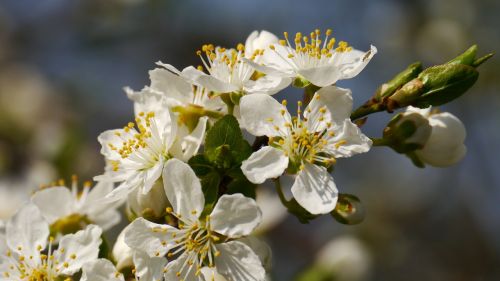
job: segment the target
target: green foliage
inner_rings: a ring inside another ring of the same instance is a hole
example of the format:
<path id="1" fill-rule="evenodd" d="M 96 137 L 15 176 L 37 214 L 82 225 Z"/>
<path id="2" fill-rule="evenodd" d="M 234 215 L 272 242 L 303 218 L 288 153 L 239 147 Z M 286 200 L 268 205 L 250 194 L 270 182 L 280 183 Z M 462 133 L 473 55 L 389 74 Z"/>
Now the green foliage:
<path id="1" fill-rule="evenodd" d="M 250 144 L 244 139 L 240 128 L 238 122 L 234 116 L 230 115 L 226 115 L 215 123 L 207 132 L 205 142 L 204 152 L 191 158 L 188 163 L 193 169 L 201 181 L 206 203 L 205 212 L 211 211 L 220 196 L 227 194 L 241 193 L 249 197 L 255 198 L 255 191 L 256 185 L 248 181 L 240 169 L 241 163 L 251 155 L 252 151 Z"/>
<path id="2" fill-rule="evenodd" d="M 242 161 L 246 159 L 251 155 L 252 151 L 250 144 L 244 139 L 237 120 L 233 115 L 226 115 L 215 123 L 213 127 L 207 132 L 205 143 L 205 150 L 204 152 L 208 160 L 223 166 L 219 168 L 227 168 L 222 165 L 241 164 Z"/>

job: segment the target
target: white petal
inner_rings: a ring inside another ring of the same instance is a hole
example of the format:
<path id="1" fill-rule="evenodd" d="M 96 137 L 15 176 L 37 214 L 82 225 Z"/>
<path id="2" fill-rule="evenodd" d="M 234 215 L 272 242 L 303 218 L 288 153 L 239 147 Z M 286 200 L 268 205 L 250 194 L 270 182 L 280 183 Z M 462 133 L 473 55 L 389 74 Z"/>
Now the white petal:
<path id="1" fill-rule="evenodd" d="M 436 167 L 443 167 L 452 165 L 460 161 L 466 155 L 466 148 L 463 143 L 466 136 L 466 131 L 462 122 L 455 116 L 447 112 L 437 114 L 433 115 L 429 118 L 429 122 L 432 127 L 431 134 L 423 149 L 416 151 L 417 154 L 422 161 Z"/>
<path id="2" fill-rule="evenodd" d="M 175 67 L 173 65 L 164 63 L 160 61 L 159 61 L 157 62 L 156 63 L 156 64 L 165 68 L 175 74 L 180 75 L 181 75 L 181 71 L 180 71 Z"/>
<path id="3" fill-rule="evenodd" d="M 160 112 L 165 104 L 164 95 L 160 92 L 154 89 L 149 87 L 145 87 L 140 91 L 135 91 L 127 87 L 124 89 L 129 99 L 134 100 L 134 111 L 136 116 L 141 112 Z"/>
<path id="4" fill-rule="evenodd" d="M 231 241 L 231 242 L 215 245 L 220 254 L 215 260 L 215 264 L 218 272 L 222 275 L 229 281 L 265 281 L 265 271 L 259 258 L 253 251 L 252 249 L 243 243 L 238 241 Z"/>
<path id="5" fill-rule="evenodd" d="M 314 67 L 305 69 L 301 69 L 297 72 L 306 79 L 306 80 L 319 87 L 324 87 L 332 85 L 338 81 L 341 77 L 340 70 L 336 64 L 329 64 L 324 66 Z"/>
<path id="6" fill-rule="evenodd" d="M 165 280 L 172 280 L 195 281 L 202 281 L 201 276 L 196 276 L 196 274 L 198 263 L 198 259 L 194 259 L 194 264 L 190 266 L 187 263 L 188 255 L 185 253 L 175 260 L 168 263 L 166 267 Z"/>
<path id="7" fill-rule="evenodd" d="M 128 267 L 132 267 L 134 266 L 133 257 L 134 252 L 125 242 L 125 228 L 118 236 L 112 250 L 112 255 L 114 259 L 116 262 L 116 266 L 118 270 L 121 270 Z"/>
<path id="8" fill-rule="evenodd" d="M 172 233 L 176 232 L 178 230 L 168 225 L 157 224 L 150 222 L 142 218 L 138 218 L 125 228 L 125 243 L 131 248 L 135 250 L 145 251 L 150 257 L 160 256 L 164 256 L 169 250 L 171 246 Z"/>
<path id="9" fill-rule="evenodd" d="M 124 129 L 115 129 L 113 130 L 109 130 L 105 131 L 98 136 L 98 140 L 101 145 L 101 149 L 100 151 L 102 155 L 106 157 L 106 160 L 121 160 L 120 154 L 116 151 L 111 149 L 109 145 L 113 145 L 115 147 L 122 147 L 123 139 L 117 135 L 124 135 Z"/>
<path id="10" fill-rule="evenodd" d="M 154 281 L 163 280 L 164 272 L 165 265 L 167 264 L 167 259 L 163 257 L 151 257 L 145 253 L 141 251 L 136 251 L 133 258 L 135 266 L 136 274 L 140 281 Z"/>
<path id="11" fill-rule="evenodd" d="M 352 123 L 350 119 L 346 119 L 342 125 L 343 126 L 337 127 L 338 131 L 334 129 L 335 136 L 328 140 L 328 152 L 337 158 L 350 157 L 356 154 L 364 153 L 370 150 L 372 142 L 367 136 L 363 134 L 359 128 L 353 123 Z"/>
<path id="12" fill-rule="evenodd" d="M 115 188 L 103 198 L 101 204 L 107 204 L 111 202 L 116 202 L 124 200 L 130 192 L 136 190 L 139 185 L 137 181 L 131 184 L 129 181 L 125 181 Z"/>
<path id="13" fill-rule="evenodd" d="M 271 249 L 268 244 L 263 241 L 263 240 L 258 238 L 254 236 L 250 236 L 242 238 L 237 240 L 245 244 L 251 248 L 255 254 L 257 254 L 266 271 L 270 271 L 272 266 L 272 254 Z"/>
<path id="14" fill-rule="evenodd" d="M 247 94 L 263 94 L 272 95 L 277 93 L 285 88 L 289 86 L 293 79 L 287 78 L 265 75 L 267 76 L 262 77 L 255 81 L 249 80 L 245 83 L 244 90 Z"/>
<path id="15" fill-rule="evenodd" d="M 218 273 L 215 268 L 205 267 L 204 266 L 201 270 L 201 274 L 203 275 L 205 281 L 226 281 L 228 280 Z"/>
<path id="16" fill-rule="evenodd" d="M 152 188 L 155 183 L 160 177 L 162 175 L 163 167 L 163 162 L 164 161 L 160 160 L 152 167 L 144 171 L 144 183 L 142 188 L 142 192 L 143 194 L 147 194 Z"/>
<path id="17" fill-rule="evenodd" d="M 248 159 L 242 162 L 241 169 L 249 181 L 256 184 L 261 184 L 267 179 L 279 177 L 284 171 L 287 167 L 289 162 L 289 158 L 285 156 L 283 151 L 270 146 L 265 146 L 260 149 L 252 154 Z"/>
<path id="18" fill-rule="evenodd" d="M 193 92 L 190 84 L 185 80 L 181 77 L 177 75 L 166 69 L 157 68 L 148 72 L 149 74 L 151 82 L 151 88 L 156 90 L 162 93 L 167 97 L 178 99 L 185 101 L 187 101 L 189 96 L 188 94 Z"/>
<path id="19" fill-rule="evenodd" d="M 192 221 L 196 221 L 203 210 L 205 201 L 200 182 L 196 175 L 189 165 L 177 159 L 171 159 L 166 164 L 163 171 L 163 177 L 165 192 L 171 204 L 174 211 L 185 219 L 189 219 Z"/>
<path id="20" fill-rule="evenodd" d="M 227 83 L 216 78 L 192 67 L 188 67 L 181 72 L 188 77 L 197 84 L 201 85 L 211 91 L 219 93 L 228 93 L 240 90 L 237 86 Z"/>
<path id="21" fill-rule="evenodd" d="M 267 95 L 261 94 L 254 94 L 252 95 L 247 95 L 242 97 L 240 101 L 240 112 L 243 125 L 250 133 L 256 136 L 279 136 L 285 134 L 286 130 L 285 124 L 290 123 L 291 118 L 285 106 L 281 104 L 273 98 Z M 284 115 L 280 114 L 284 109 Z"/>
<path id="22" fill-rule="evenodd" d="M 266 74 L 278 77 L 291 78 L 295 76 L 295 74 L 290 67 L 284 68 L 279 67 L 274 65 L 260 64 L 246 58 L 244 58 L 241 60 L 248 64 L 253 68 L 258 71 Z M 266 56 L 266 54 L 263 55 Z"/>
<path id="23" fill-rule="evenodd" d="M 37 248 L 45 249 L 49 233 L 49 225 L 45 220 L 37 207 L 31 203 L 23 207 L 7 222 L 6 229 L 6 240 L 8 247 L 17 253 L 28 257 L 32 255 L 35 257 L 38 256 L 39 252 Z"/>
<path id="24" fill-rule="evenodd" d="M 96 224 L 100 227 L 105 231 L 110 229 L 120 223 L 122 216 L 121 218 L 121 213 L 117 210 L 112 208 L 108 209 L 109 210 L 98 212 L 91 212 L 87 215 L 92 222 L 92 223 Z"/>
<path id="25" fill-rule="evenodd" d="M 316 92 L 308 106 L 304 112 L 304 116 L 308 119 L 307 123 L 309 128 L 317 127 L 316 131 L 323 131 L 326 127 L 326 123 L 330 122 L 333 124 L 340 124 L 344 122 L 344 120 L 350 118 L 353 105 L 353 101 L 350 89 L 345 89 L 334 86 L 329 86 L 323 88 Z M 322 115 L 320 111 L 323 107 L 327 111 Z M 322 121 L 320 121 L 320 117 L 323 117 Z"/>
<path id="26" fill-rule="evenodd" d="M 254 199 L 246 197 L 238 193 L 239 194 L 224 195 L 218 200 L 210 216 L 210 224 L 212 230 L 231 238 L 235 238 L 248 235 L 256 228 L 261 221 L 262 217 L 262 214 Z"/>
<path id="27" fill-rule="evenodd" d="M 172 145 L 171 151 L 172 155 L 176 158 L 187 162 L 191 157 L 197 153 L 204 139 L 207 123 L 209 118 L 205 116 L 198 119 L 198 123 L 194 130 L 191 132 L 188 131 L 187 126 L 179 127 L 178 134 L 177 133 L 178 138 L 176 142 Z"/>
<path id="28" fill-rule="evenodd" d="M 72 214 L 76 203 L 75 199 L 68 188 L 61 186 L 56 187 L 52 187 L 41 190 L 36 192 L 32 197 L 32 201 L 39 209 L 42 214 L 49 224 L 53 223 L 57 220 Z"/>
<path id="29" fill-rule="evenodd" d="M 327 168 L 307 163 L 302 171 L 300 171 L 291 189 L 293 195 L 297 202 L 305 209 L 312 214 L 325 214 L 330 212 L 336 207 L 338 191 L 333 179 L 326 169 Z"/>
<path id="30" fill-rule="evenodd" d="M 123 274 L 119 273 L 111 261 L 104 259 L 100 259 L 89 262 L 83 265 L 83 269 L 82 276 L 80 281 L 124 281 Z"/>
<path id="31" fill-rule="evenodd" d="M 277 36 L 265 30 L 263 30 L 259 32 L 258 31 L 254 31 L 250 34 L 245 43 L 245 57 L 249 58 L 250 57 L 252 56 L 255 51 L 256 50 L 261 49 L 265 49 L 270 46 L 269 45 L 278 43 L 279 40 Z"/>
<path id="32" fill-rule="evenodd" d="M 355 50 L 349 52 L 345 52 L 347 57 L 342 58 L 343 62 L 340 63 L 344 64 L 341 67 L 342 77 L 339 79 L 347 79 L 352 78 L 359 74 L 365 67 L 369 63 L 372 58 L 377 52 L 377 48 L 372 45 L 369 51 L 365 52 L 365 53 Z"/>
<path id="33" fill-rule="evenodd" d="M 57 262 L 58 261 L 57 267 L 60 273 L 66 275 L 71 275 L 79 271 L 84 264 L 97 259 L 100 245 L 102 241 L 100 237 L 103 231 L 96 225 L 89 225 L 83 230 L 76 232 L 78 233 L 65 235 L 60 241 L 58 249 L 55 254 Z"/>

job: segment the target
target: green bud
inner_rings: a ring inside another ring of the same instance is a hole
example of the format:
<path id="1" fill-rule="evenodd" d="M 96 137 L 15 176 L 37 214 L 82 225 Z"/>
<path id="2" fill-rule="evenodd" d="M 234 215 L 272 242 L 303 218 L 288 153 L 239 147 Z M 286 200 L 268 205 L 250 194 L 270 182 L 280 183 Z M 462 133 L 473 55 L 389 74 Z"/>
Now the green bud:
<path id="1" fill-rule="evenodd" d="M 469 65 L 469 66 L 473 64 L 477 51 L 477 45 L 473 45 L 463 53 L 455 58 L 446 63 L 447 64 L 460 64 Z"/>
<path id="2" fill-rule="evenodd" d="M 350 194 L 343 194 L 339 194 L 337 204 L 334 210 L 330 213 L 333 218 L 339 222 L 343 224 L 353 225 L 361 223 L 364 219 L 365 215 L 365 211 L 358 197 Z"/>
<path id="3" fill-rule="evenodd" d="M 415 78 L 409 82 L 404 85 L 391 96 L 389 98 L 387 104 L 388 110 L 391 111 L 397 108 L 406 106 L 411 105 L 421 96 L 424 89 L 424 85 L 419 78 Z"/>
<path id="4" fill-rule="evenodd" d="M 461 64 L 448 64 L 431 67 L 425 70 L 419 75 L 419 79 L 423 82 L 425 91 L 416 101 L 414 105 L 418 107 L 425 108 L 429 106 L 437 106 L 445 104 L 459 97 L 467 91 L 476 82 L 479 75 L 478 71 L 474 67 Z"/>
<path id="5" fill-rule="evenodd" d="M 375 96 L 380 98 L 390 96 L 386 102 L 386 107 L 388 111 L 403 107 L 410 105 L 422 108 L 430 106 L 437 106 L 445 104 L 459 97 L 467 91 L 477 81 L 479 74 L 476 68 L 494 55 L 489 54 L 477 59 L 476 60 L 477 46 L 474 45 L 457 57 L 444 64 L 430 67 L 419 73 L 417 77 L 403 85 L 391 95 L 392 88 L 388 87 L 384 88 L 385 83 Z M 396 78 L 401 75 L 407 73 L 408 69 L 396 76 Z"/>
<path id="6" fill-rule="evenodd" d="M 407 68 L 398 74 L 392 79 L 386 83 L 382 84 L 379 88 L 375 94 L 374 99 L 380 101 L 385 97 L 391 96 L 394 92 L 413 79 L 417 77 L 417 76 L 422 70 L 422 64 L 419 62 L 415 62 L 407 67 Z"/>
<path id="7" fill-rule="evenodd" d="M 224 144 L 215 149 L 215 157 L 214 161 L 216 165 L 220 168 L 225 169 L 227 169 L 231 167 L 232 157 L 230 145 Z"/>

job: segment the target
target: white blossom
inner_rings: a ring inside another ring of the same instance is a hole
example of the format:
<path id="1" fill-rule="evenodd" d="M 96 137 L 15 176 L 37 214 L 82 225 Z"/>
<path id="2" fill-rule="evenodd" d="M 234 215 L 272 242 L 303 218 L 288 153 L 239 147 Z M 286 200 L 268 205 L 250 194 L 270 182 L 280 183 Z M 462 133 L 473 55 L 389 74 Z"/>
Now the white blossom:
<path id="1" fill-rule="evenodd" d="M 251 95 L 243 97 L 240 104 L 243 126 L 254 136 L 269 136 L 269 145 L 260 149 L 243 162 L 241 168 L 243 172 L 251 182 L 258 184 L 263 183 L 266 179 L 279 177 L 286 169 L 288 173 L 298 174 L 291 190 L 298 203 L 312 214 L 323 214 L 332 211 L 336 205 L 338 192 L 332 177 L 327 171 L 327 167 L 335 163 L 336 158 L 349 157 L 359 153 L 367 152 L 371 146 L 371 140 L 360 132 L 359 128 L 351 122 L 349 117 L 352 109 L 352 96 L 349 90 L 331 86 L 323 88 L 316 93 L 303 113 L 300 101 L 297 116 L 292 118 L 283 104 L 281 104 L 271 97 L 264 95 Z"/>
<path id="2" fill-rule="evenodd" d="M 133 255 L 133 261 L 135 280 L 140 281 L 160 281 L 164 280 L 164 272 L 167 259 L 163 257 L 152 257 L 141 251 L 135 251 Z M 88 263 L 83 266 L 81 281 L 124 281 L 124 277 L 113 264 L 113 263 L 105 259 L 98 259 Z"/>
<path id="3" fill-rule="evenodd" d="M 433 166 L 440 167 L 449 166 L 458 163 L 465 155 L 467 150 L 464 142 L 466 135 L 466 131 L 462 122 L 455 116 L 448 112 L 433 112 L 430 107 L 426 109 L 421 109 L 409 106 L 406 111 L 406 114 L 411 113 L 415 113 L 419 114 L 428 120 L 428 122 L 432 129 L 430 135 L 425 143 L 424 147 L 420 150 L 414 151 L 421 161 Z"/>
<path id="4" fill-rule="evenodd" d="M 206 118 L 199 122 L 196 128 L 190 133 L 186 130 L 178 130 L 176 118 L 167 107 L 163 99 L 154 92 L 146 89 L 142 92 L 145 102 L 135 105 L 142 110 L 136 114 L 135 123 L 130 122 L 122 129 L 108 130 L 101 134 L 98 139 L 102 146 L 101 152 L 105 157 L 108 164 L 108 171 L 104 174 L 95 178 L 97 181 L 121 182 L 106 198 L 110 200 L 117 200 L 125 197 L 136 189 L 140 189 L 143 194 L 147 194 L 161 175 L 164 166 L 167 161 L 174 157 L 186 161 L 197 152 L 203 140 L 206 126 Z"/>
<path id="5" fill-rule="evenodd" d="M 177 120 L 179 124 L 188 126 L 190 132 L 197 127 L 200 118 L 205 117 L 212 119 L 222 117 L 226 111 L 226 106 L 220 98 L 207 89 L 199 85 L 194 85 L 183 78 L 162 67 L 149 71 L 151 85 L 138 92 L 136 92 L 128 88 L 125 89 L 129 98 L 134 101 L 135 113 L 162 110 L 161 106 L 167 106 L 172 112 L 178 116 Z M 168 68 L 169 66 L 158 62 L 158 66 L 164 66 Z"/>
<path id="6" fill-rule="evenodd" d="M 59 182 L 58 185 L 44 188 L 34 193 L 31 200 L 39 209 L 46 220 L 49 224 L 64 227 L 64 224 L 80 225 L 82 228 L 88 224 L 98 224 L 103 230 L 107 230 L 119 223 L 121 219 L 121 215 L 117 209 L 122 202 L 118 201 L 114 202 L 107 202 L 102 200 L 105 196 L 113 190 L 113 184 L 108 182 L 103 182 L 97 183 L 93 188 L 90 182 L 85 183 L 82 190 L 78 190 L 78 183 L 76 177 L 73 177 L 71 187 L 65 186 L 64 182 Z"/>
<path id="7" fill-rule="evenodd" d="M 45 280 L 50 281 L 55 281 L 74 274 L 80 270 L 84 264 L 97 259 L 101 240 L 101 229 L 95 225 L 89 225 L 83 230 L 79 231 L 74 234 L 69 234 L 62 237 L 57 250 L 52 248 L 53 239 L 49 237 L 49 226 L 36 206 L 32 204 L 27 204 L 9 220 L 6 227 L 6 243 L 8 248 L 7 252 L 2 253 L 0 260 L 0 280 L 11 281 Z"/>
<path id="8" fill-rule="evenodd" d="M 213 268 L 226 279 L 230 281 L 261 280 L 265 279 L 265 271 L 259 258 L 248 245 L 233 239 L 241 238 L 249 235 L 261 221 L 261 213 L 254 200 L 240 194 L 224 195 L 220 198 L 209 215 L 202 215 L 204 208 L 205 200 L 201 188 L 201 183 L 189 166 L 179 160 L 173 159 L 167 163 L 163 171 L 164 185 L 167 196 L 172 205 L 168 212 L 178 220 L 178 228 L 168 225 L 152 223 L 142 218 L 138 218 L 127 227 L 125 241 L 131 248 L 144 251 L 151 257 L 161 257 L 165 256 L 176 259 L 168 263 L 165 269 L 165 279 L 170 280 L 202 280 L 201 269 L 206 266 Z"/>
<path id="9" fill-rule="evenodd" d="M 346 41 L 340 41 L 335 48 L 336 38 L 330 38 L 332 31 L 327 30 L 325 39 L 320 38 L 321 32 L 317 29 L 308 36 L 303 36 L 300 32 L 296 34 L 293 42 L 294 46 L 293 48 L 286 31 L 284 34 L 286 40 L 280 40 L 278 45 L 273 44 L 269 45 L 265 50 L 260 61 L 245 60 L 248 64 L 252 65 L 255 69 L 269 75 L 283 77 L 304 79 L 319 87 L 323 87 L 335 84 L 339 80 L 352 78 L 360 73 L 376 53 L 377 49 L 373 46 L 366 52 L 356 50 L 349 46 Z"/>
<path id="10" fill-rule="evenodd" d="M 197 68 L 191 66 L 180 71 L 171 65 L 161 64 L 174 73 L 192 82 L 203 86 L 211 91 L 218 93 L 227 93 L 236 92 L 244 94 L 252 94 L 259 93 L 272 95 L 286 88 L 291 82 L 291 78 L 269 75 L 254 77 L 255 69 L 246 62 L 251 62 L 260 63 L 263 52 L 263 47 L 273 43 L 277 42 L 277 37 L 266 31 L 259 32 L 255 31 L 247 38 L 245 45 L 239 44 L 235 49 L 231 48 L 216 47 L 212 44 L 203 45 L 201 49 L 197 53 L 201 60 L 203 65 Z M 203 72 L 205 69 L 207 73 Z"/>

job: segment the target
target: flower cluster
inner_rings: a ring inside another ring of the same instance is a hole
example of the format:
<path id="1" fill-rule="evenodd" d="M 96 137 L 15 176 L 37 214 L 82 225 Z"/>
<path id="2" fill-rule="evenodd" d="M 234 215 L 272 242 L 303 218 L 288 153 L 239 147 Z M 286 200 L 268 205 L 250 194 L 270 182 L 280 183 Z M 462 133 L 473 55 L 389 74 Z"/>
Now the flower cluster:
<path id="1" fill-rule="evenodd" d="M 341 223 L 352 224 L 362 220 L 360 200 L 353 195 L 340 193 L 331 174 L 340 159 L 368 152 L 372 146 L 386 145 L 409 157 L 417 165 L 449 166 L 457 162 L 465 155 L 465 129 L 460 120 L 450 113 L 442 113 L 429 107 L 443 104 L 457 97 L 458 85 L 470 88 L 477 67 L 489 57 L 475 59 L 475 48 L 444 65 L 422 71 L 421 65 L 413 65 L 380 88 L 373 98 L 354 111 L 352 91 L 336 85 L 338 81 L 359 75 L 378 50 L 372 45 L 368 51 L 358 51 L 344 41 L 337 41 L 328 29 L 323 36 L 319 29 L 307 34 L 297 33 L 291 39 L 285 31 L 283 40 L 266 31 L 251 33 L 246 42 L 231 49 L 204 43 L 196 53 L 200 58 L 200 67 L 190 66 L 180 70 L 169 64 L 158 62 L 157 67 L 149 72 L 151 84 L 138 91 L 126 88 L 126 94 L 134 104 L 134 118 L 121 128 L 105 131 L 98 138 L 106 165 L 104 172 L 95 178 L 97 185 L 87 182 L 80 186 L 75 175 L 69 186 L 62 180 L 43 186 L 32 195 L 29 204 L 21 208 L 0 230 L 0 280 L 35 281 L 74 280 L 80 275 L 80 280 L 131 280 L 149 281 L 166 280 L 193 281 L 197 280 L 266 281 L 270 267 L 270 251 L 266 244 L 256 237 L 256 230 L 266 217 L 256 200 L 258 186 L 269 180 L 273 181 L 282 205 L 303 223 L 328 213 Z M 382 138 L 369 138 L 361 130 L 367 115 L 384 110 L 390 112 L 403 107 L 408 108 L 394 117 L 384 129 Z M 118 209 L 124 203 L 129 224 L 121 231 L 111 252 L 101 233 L 117 225 L 121 219 Z M 274 95 L 291 85 L 305 90 L 304 97 L 297 101 L 296 114 L 289 113 L 287 99 L 277 100 Z M 283 177 L 292 178 L 289 197 L 280 182 Z M 452 95 L 445 87 L 454 87 Z M 458 73 L 459 68 L 469 74 Z"/>

